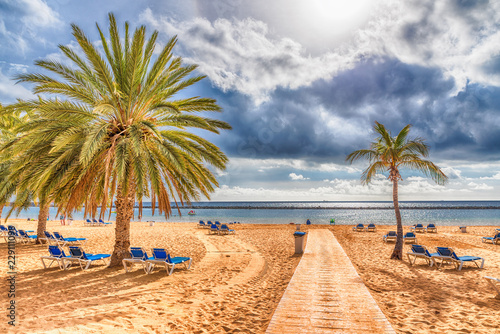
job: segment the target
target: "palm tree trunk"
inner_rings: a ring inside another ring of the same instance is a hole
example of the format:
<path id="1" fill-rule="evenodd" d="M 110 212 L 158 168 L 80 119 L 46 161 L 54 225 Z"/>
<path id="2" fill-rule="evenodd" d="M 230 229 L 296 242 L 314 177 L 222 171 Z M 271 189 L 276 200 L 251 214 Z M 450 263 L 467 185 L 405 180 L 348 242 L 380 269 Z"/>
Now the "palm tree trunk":
<path id="1" fill-rule="evenodd" d="M 395 259 L 401 260 L 403 257 L 403 232 L 401 215 L 400 213 L 398 199 L 398 180 L 396 177 L 393 181 L 393 203 L 396 217 L 397 225 L 397 238 L 395 247 L 392 254 L 390 258 Z"/>
<path id="2" fill-rule="evenodd" d="M 130 222 L 134 212 L 135 196 L 135 186 L 130 186 L 128 194 L 123 194 L 122 188 L 118 186 L 117 193 L 115 202 L 116 212 L 115 243 L 109 266 L 110 267 L 121 265 L 122 261 L 129 252 L 130 242 Z"/>
<path id="3" fill-rule="evenodd" d="M 38 223 L 37 228 L 37 239 L 36 244 L 41 244 L 42 243 L 40 239 L 45 237 L 44 231 L 46 231 L 46 225 L 49 214 L 50 203 L 48 203 L 40 202 L 39 207 Z"/>

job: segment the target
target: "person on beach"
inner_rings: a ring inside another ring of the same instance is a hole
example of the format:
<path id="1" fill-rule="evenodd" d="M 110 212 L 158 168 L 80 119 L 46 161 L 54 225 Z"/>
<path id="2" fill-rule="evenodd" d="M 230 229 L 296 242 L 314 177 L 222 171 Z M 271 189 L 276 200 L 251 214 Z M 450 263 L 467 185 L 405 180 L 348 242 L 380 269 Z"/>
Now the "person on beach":
<path id="1" fill-rule="evenodd" d="M 65 225 L 66 221 L 65 223 L 65 215 L 60 215 L 61 225 Z"/>

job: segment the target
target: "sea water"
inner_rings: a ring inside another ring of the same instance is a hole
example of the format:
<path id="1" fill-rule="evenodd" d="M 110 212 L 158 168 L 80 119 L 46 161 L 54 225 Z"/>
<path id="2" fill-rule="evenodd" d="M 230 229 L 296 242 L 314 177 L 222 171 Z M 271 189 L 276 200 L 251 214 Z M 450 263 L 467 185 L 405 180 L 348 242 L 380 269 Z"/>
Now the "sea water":
<path id="1" fill-rule="evenodd" d="M 197 222 L 201 220 L 219 221 L 223 223 L 233 222 L 267 224 L 305 223 L 308 218 L 314 224 L 330 224 L 331 219 L 335 219 L 335 224 L 342 225 L 350 225 L 359 223 L 396 224 L 395 215 L 392 202 L 337 202 L 323 201 L 321 202 L 196 202 L 187 207 L 180 208 L 180 215 L 176 208 L 168 219 L 158 214 L 158 209 L 153 216 L 150 203 L 145 203 L 140 221 L 171 222 Z M 403 201 L 400 205 L 403 225 L 412 225 L 416 223 L 432 223 L 449 226 L 454 225 L 485 225 L 500 226 L 500 201 L 427 201 L 409 202 Z M 31 207 L 17 216 L 10 217 L 24 219 L 38 217 L 38 207 Z M 51 207 L 49 213 L 51 219 L 60 219 L 57 215 L 57 208 Z M 71 217 L 76 220 L 84 219 L 83 212 L 75 212 Z M 107 212 L 103 220 L 115 220 L 116 214 Z M 135 208 L 134 221 L 139 221 L 139 209 Z M 3 219 L 10 208 L 5 206 L 2 216 Z M 194 211 L 195 215 L 188 215 L 189 211 Z"/>

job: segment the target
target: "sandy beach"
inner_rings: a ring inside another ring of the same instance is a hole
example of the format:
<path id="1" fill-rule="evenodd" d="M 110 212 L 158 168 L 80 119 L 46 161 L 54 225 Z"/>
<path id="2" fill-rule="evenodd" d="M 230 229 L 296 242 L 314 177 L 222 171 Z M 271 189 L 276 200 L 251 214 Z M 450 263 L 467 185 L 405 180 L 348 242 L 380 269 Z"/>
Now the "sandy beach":
<path id="1" fill-rule="evenodd" d="M 45 245 L 16 245 L 17 269 L 16 292 L 16 328 L 7 325 L 6 315 L 0 326 L 0 332 L 30 333 L 264 333 L 300 259 L 294 252 L 294 240 L 292 236 L 296 226 L 238 224 L 233 226 L 237 234 L 224 236 L 208 235 L 206 230 L 196 228 L 196 223 L 157 223 L 152 227 L 144 222 L 133 222 L 131 238 L 132 245 L 146 248 L 167 247 L 173 256 L 188 256 L 194 259 L 190 270 L 178 269 L 169 277 L 162 268 L 147 276 L 138 264 L 129 274 L 121 267 L 108 269 L 98 262 L 85 272 L 75 265 L 65 272 L 56 267 L 44 270 L 39 257 L 48 253 Z M 438 234 L 418 234 L 418 242 L 432 249 L 436 246 L 451 246 L 460 255 L 476 255 L 486 258 L 484 270 L 469 266 L 458 272 L 451 264 L 438 268 L 430 268 L 422 261 L 410 267 L 406 255 L 404 261 L 388 260 L 394 245 L 382 243 L 382 236 L 395 226 L 379 226 L 376 233 L 353 232 L 351 226 L 302 225 L 302 230 L 317 228 L 329 228 L 339 241 L 381 309 L 397 333 L 500 333 L 500 301 L 483 276 L 500 277 L 500 246 L 482 243 L 480 237 L 492 234 L 495 227 L 468 227 L 468 233 L 461 233 L 458 227 L 438 227 Z M 111 253 L 115 227 L 85 227 L 82 221 L 75 221 L 72 226 L 61 226 L 59 221 L 49 221 L 47 230 L 60 232 L 66 237 L 86 237 L 85 250 L 90 253 Z M 7 244 L 0 238 L 0 248 L 4 277 L 7 270 Z M 19 228 L 36 230 L 36 222 L 8 220 Z M 5 313 L 9 300 L 5 290 L 0 296 L 2 308 Z M 411 246 L 405 245 L 405 254 Z"/>

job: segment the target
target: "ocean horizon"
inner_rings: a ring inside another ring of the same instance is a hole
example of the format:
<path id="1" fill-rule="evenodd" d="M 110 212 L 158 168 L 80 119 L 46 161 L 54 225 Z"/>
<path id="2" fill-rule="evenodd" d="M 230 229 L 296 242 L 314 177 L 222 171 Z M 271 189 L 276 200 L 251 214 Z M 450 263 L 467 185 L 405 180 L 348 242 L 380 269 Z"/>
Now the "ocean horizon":
<path id="1" fill-rule="evenodd" d="M 342 225 L 349 225 L 361 223 L 395 224 L 395 218 L 392 201 L 276 201 L 270 202 L 238 201 L 227 202 L 219 201 L 194 202 L 174 210 L 168 219 L 158 214 L 158 208 L 153 215 L 150 201 L 143 203 L 142 216 L 139 220 L 139 210 L 136 205 L 133 221 L 178 222 L 219 221 L 224 223 L 235 222 L 257 224 L 278 224 L 305 223 L 308 218 L 314 224 L 330 224 L 331 219 L 335 219 L 335 224 Z M 400 201 L 403 225 L 412 225 L 416 223 L 434 223 L 447 226 L 456 225 L 500 225 L 500 201 Z M 27 219 L 36 219 L 38 215 L 38 207 L 31 207 L 16 216 L 12 214 L 10 218 Z M 50 220 L 59 219 L 56 206 L 49 209 L 49 216 Z M 108 209 L 104 216 L 104 220 L 115 220 L 114 207 L 110 213 Z M 72 219 L 81 220 L 90 217 L 84 217 L 82 210 L 72 214 Z M 3 219 L 10 208 L 5 207 L 2 214 Z"/>

